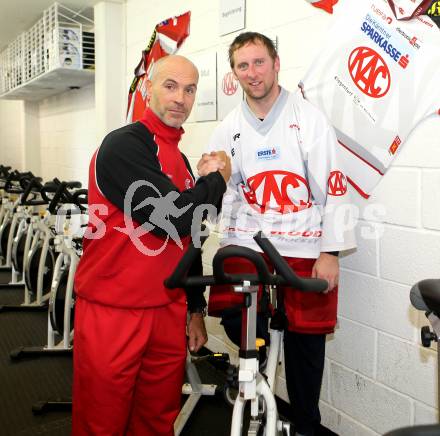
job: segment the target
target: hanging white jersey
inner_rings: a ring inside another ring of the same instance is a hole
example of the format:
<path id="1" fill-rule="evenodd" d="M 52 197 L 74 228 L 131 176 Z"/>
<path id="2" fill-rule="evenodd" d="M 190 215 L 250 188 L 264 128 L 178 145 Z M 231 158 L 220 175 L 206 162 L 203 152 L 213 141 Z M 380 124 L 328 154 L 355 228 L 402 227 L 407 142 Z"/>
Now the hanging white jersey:
<path id="1" fill-rule="evenodd" d="M 362 196 L 367 198 L 400 151 L 403 143 L 414 128 L 425 118 L 438 112 L 440 104 L 440 29 L 424 14 L 408 21 L 397 21 L 387 0 L 340 0 L 335 15 L 335 20 L 327 35 L 320 52 L 307 72 L 300 86 L 306 99 L 321 109 L 329 118 L 335 129 L 339 144 L 338 151 L 340 162 L 349 180 Z"/>
<path id="2" fill-rule="evenodd" d="M 355 247 L 355 243 L 350 205 L 348 200 L 347 181 L 338 164 L 336 154 L 336 137 L 333 129 L 323 114 L 304 99 L 299 92 L 292 94 L 281 88 L 280 95 L 269 113 L 263 121 L 256 118 L 245 101 L 230 113 L 215 130 L 210 140 L 208 151 L 225 150 L 232 160 L 232 174 L 222 205 L 222 245 L 236 244 L 259 250 L 251 237 L 261 229 L 284 257 L 317 258 L 321 252 L 339 251 Z"/>
<path id="3" fill-rule="evenodd" d="M 399 20 L 405 20 L 413 18 L 425 12 L 425 11 L 431 0 L 387 0 L 395 16 Z"/>
<path id="4" fill-rule="evenodd" d="M 394 14 L 397 19 L 402 20 L 409 19 L 422 14 L 425 13 L 427 8 L 432 0 L 387 0 Z M 324 9 L 327 13 L 333 13 L 333 5 L 334 7 L 339 0 L 306 0 L 314 6 L 318 8 Z"/>

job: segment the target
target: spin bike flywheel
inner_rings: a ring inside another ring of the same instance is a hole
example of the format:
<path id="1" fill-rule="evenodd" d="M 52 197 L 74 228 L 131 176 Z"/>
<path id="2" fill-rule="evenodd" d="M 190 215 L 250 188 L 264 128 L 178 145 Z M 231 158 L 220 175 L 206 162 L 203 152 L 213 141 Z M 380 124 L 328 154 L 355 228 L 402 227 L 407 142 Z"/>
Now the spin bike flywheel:
<path id="1" fill-rule="evenodd" d="M 15 271 L 16 271 L 21 274 L 22 273 L 24 256 L 24 252 L 26 241 L 27 234 L 28 233 L 24 232 L 20 235 L 18 242 L 13 244 L 12 255 L 12 262 L 14 266 Z"/>
<path id="2" fill-rule="evenodd" d="M 70 321 L 70 331 L 72 331 L 74 322 L 74 291 L 72 290 L 70 296 L 65 294 L 68 294 L 67 284 L 68 286 L 69 269 L 65 268 L 60 275 L 57 286 L 50 298 L 49 309 L 49 315 L 51 324 L 54 331 L 63 336 L 64 326 L 64 314 L 66 298 L 70 297 L 71 303 L 70 308 L 71 312 Z"/>
<path id="3" fill-rule="evenodd" d="M 11 227 L 11 222 L 9 221 L 4 227 L 3 231 L 1 232 L 0 239 L 0 254 L 5 260 L 7 255 L 7 250 L 9 235 Z"/>
<path id="4" fill-rule="evenodd" d="M 25 280 L 28 290 L 35 295 L 37 294 L 37 290 L 39 267 L 40 260 L 43 250 L 43 241 L 39 240 L 30 253 L 26 269 Z M 42 296 L 50 292 L 51 284 L 54 270 L 55 258 L 53 249 L 49 246 L 46 258 L 43 274 L 43 283 Z"/>

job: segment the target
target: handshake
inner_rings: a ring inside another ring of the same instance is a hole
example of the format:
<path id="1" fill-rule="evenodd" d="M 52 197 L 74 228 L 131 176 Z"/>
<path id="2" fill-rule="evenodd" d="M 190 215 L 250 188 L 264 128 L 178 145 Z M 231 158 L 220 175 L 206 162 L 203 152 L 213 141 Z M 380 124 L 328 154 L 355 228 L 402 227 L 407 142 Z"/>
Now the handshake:
<path id="1" fill-rule="evenodd" d="M 227 183 L 231 175 L 231 164 L 230 157 L 226 155 L 225 151 L 214 151 L 209 154 L 204 153 L 198 163 L 197 168 L 199 176 L 205 176 L 212 172 L 219 171 L 222 176 Z"/>

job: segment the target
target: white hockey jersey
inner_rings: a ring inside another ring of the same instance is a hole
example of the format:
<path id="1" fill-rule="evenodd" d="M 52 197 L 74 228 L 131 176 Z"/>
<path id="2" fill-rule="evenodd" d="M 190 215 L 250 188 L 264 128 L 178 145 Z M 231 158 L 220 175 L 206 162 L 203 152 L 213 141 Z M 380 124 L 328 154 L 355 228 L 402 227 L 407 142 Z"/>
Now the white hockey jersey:
<path id="1" fill-rule="evenodd" d="M 429 5 L 431 0 L 388 0 L 388 4 L 389 4 L 395 16 L 399 20 L 403 20 L 413 18 L 423 13 Z"/>
<path id="2" fill-rule="evenodd" d="M 367 198 L 400 151 L 403 143 L 415 126 L 428 116 L 437 114 L 440 107 L 440 31 L 429 17 L 423 15 L 408 21 L 397 21 L 387 0 L 340 0 L 335 11 L 335 18 L 318 55 L 300 83 L 305 98 L 322 110 L 334 126 L 339 143 L 338 152 L 340 162 L 349 180 L 362 196 Z"/>
<path id="3" fill-rule="evenodd" d="M 261 229 L 284 257 L 317 258 L 321 252 L 339 251 L 355 247 L 353 216 L 348 199 L 347 182 L 337 162 L 335 133 L 323 114 L 302 98 L 299 92 L 292 94 L 281 88 L 280 95 L 269 113 L 263 121 L 256 118 L 245 101 L 230 113 L 215 130 L 210 140 L 208 151 L 224 150 L 231 156 L 232 174 L 227 191 L 223 199 L 221 228 L 222 232 L 221 245 L 235 244 L 259 250 L 251 237 Z"/>

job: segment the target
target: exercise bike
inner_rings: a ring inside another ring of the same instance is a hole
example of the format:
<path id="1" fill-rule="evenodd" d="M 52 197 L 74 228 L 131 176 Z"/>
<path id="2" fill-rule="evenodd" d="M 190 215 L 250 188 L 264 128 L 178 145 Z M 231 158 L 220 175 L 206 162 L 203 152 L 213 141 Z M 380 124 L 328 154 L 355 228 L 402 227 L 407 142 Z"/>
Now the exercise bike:
<path id="1" fill-rule="evenodd" d="M 410 300 L 413 306 L 418 310 L 424 311 L 430 323 L 433 330 L 428 326 L 421 327 L 421 342 L 424 347 L 429 347 L 434 340 L 438 345 L 438 350 L 440 349 L 439 345 L 440 339 L 440 279 L 425 279 L 415 284 L 410 291 Z M 387 433 L 383 436 L 440 436 L 440 424 L 434 424 L 432 425 L 422 425 L 397 429 Z M 440 405 L 440 380 L 438 380 L 439 385 L 438 392 L 438 400 Z M 440 355 L 438 352 L 438 366 L 440 369 Z"/>
<path id="2" fill-rule="evenodd" d="M 302 291 L 319 292 L 327 289 L 328 284 L 325 280 L 300 278 L 295 274 L 269 241 L 260 231 L 253 238 L 270 260 L 277 274 L 271 274 L 262 256 L 257 252 L 247 247 L 227 246 L 219 249 L 213 259 L 213 276 L 187 276 L 188 271 L 195 259 L 200 253 L 201 248 L 196 248 L 191 244 L 172 275 L 164 282 L 168 288 L 190 288 L 194 286 L 210 286 L 216 284 L 233 284 L 235 292 L 243 293 L 245 297 L 245 306 L 242 310 L 242 336 L 239 354 L 238 387 L 238 394 L 234 404 L 230 436 L 241 436 L 243 431 L 243 414 L 245 405 L 249 400 L 251 408 L 251 417 L 247 435 L 259 435 L 274 436 L 283 434 L 290 435 L 290 424 L 280 419 L 278 413 L 274 393 L 276 370 L 280 357 L 282 334 L 282 329 L 271 329 L 270 335 L 271 339 L 269 356 L 265 371 L 261 373 L 259 369 L 258 354 L 258 347 L 264 345 L 260 339 L 257 343 L 256 332 L 257 310 L 257 293 L 260 285 L 267 286 L 290 286 Z M 228 274 L 224 272 L 223 264 L 226 259 L 242 257 L 250 261 L 256 268 L 257 274 Z M 203 236 L 200 240 L 205 241 L 207 237 Z"/>
<path id="3" fill-rule="evenodd" d="M 23 208 L 20 204 L 20 197 L 24 192 L 31 179 L 35 177 L 30 172 L 20 173 L 16 171 L 9 174 L 2 188 L 5 194 L 2 200 L 2 219 L 0 227 L 0 257 L 3 258 L 4 263 L 0 268 L 5 271 L 11 271 L 11 280 L 8 287 L 20 287 L 24 285 L 18 282 L 18 275 L 13 266 L 12 261 L 12 250 L 13 242 L 20 217 L 23 215 Z"/>
<path id="4" fill-rule="evenodd" d="M 37 223 L 37 230 L 33 237 L 32 249 L 29 255 L 27 269 L 27 285 L 32 289 L 37 286 L 37 297 L 35 303 L 20 306 L 24 310 L 28 310 L 29 306 L 48 308 L 48 329 L 47 344 L 43 346 L 19 347 L 10 352 L 10 358 L 16 360 L 26 357 L 34 357 L 42 355 L 54 354 L 59 355 L 72 353 L 71 343 L 73 338 L 73 285 L 74 275 L 81 251 L 81 244 L 76 237 L 81 240 L 81 235 L 77 235 L 72 229 L 71 222 L 72 216 L 77 216 L 85 219 L 79 223 L 80 230 L 85 228 L 87 219 L 85 215 L 86 208 L 81 205 L 87 200 L 79 197 L 86 195 L 87 190 L 68 191 L 80 187 L 80 182 L 61 182 L 56 180 L 43 186 L 42 194 L 49 203 L 48 209 L 41 223 Z M 35 255 L 35 263 L 39 265 L 32 270 L 32 261 Z M 46 263 L 49 256 L 43 256 L 45 252 L 50 255 L 50 264 Z M 62 210 L 63 205 L 67 205 L 67 209 Z M 48 302 L 44 307 L 40 302 Z M 52 198 L 48 197 L 49 192 L 53 194 Z M 43 267 L 45 274 L 40 273 Z M 37 255 L 39 249 L 41 254 Z"/>

